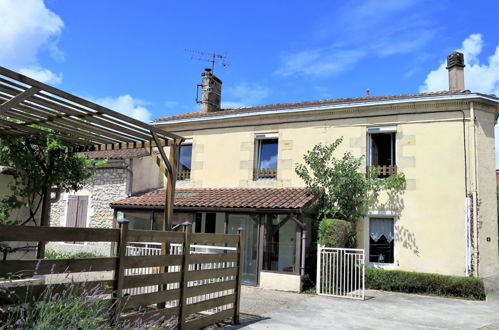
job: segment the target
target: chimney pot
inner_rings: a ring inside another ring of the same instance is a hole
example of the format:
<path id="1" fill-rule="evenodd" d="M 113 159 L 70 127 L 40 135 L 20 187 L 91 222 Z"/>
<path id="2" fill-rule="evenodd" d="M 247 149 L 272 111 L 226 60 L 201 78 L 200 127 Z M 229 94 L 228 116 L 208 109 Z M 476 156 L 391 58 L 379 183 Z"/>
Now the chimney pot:
<path id="1" fill-rule="evenodd" d="M 464 59 L 464 54 L 460 52 L 455 51 L 447 56 L 447 65 L 446 69 L 448 70 L 449 80 L 449 90 L 464 90 L 464 66 L 465 68 Z"/>
<path id="2" fill-rule="evenodd" d="M 201 101 L 199 101 L 200 105 L 200 112 L 204 113 L 211 112 L 219 111 L 221 108 L 221 94 L 222 82 L 219 78 L 215 76 L 210 68 L 206 68 L 205 70 L 201 75 L 202 79 L 201 88 Z"/>

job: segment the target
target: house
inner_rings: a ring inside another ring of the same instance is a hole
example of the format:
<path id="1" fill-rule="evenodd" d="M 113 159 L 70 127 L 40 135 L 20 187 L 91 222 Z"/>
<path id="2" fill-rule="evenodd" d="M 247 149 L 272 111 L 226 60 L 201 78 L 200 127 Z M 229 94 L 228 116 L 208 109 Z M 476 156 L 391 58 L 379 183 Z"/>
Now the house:
<path id="1" fill-rule="evenodd" d="M 295 164 L 303 162 L 303 154 L 319 143 L 329 143 L 340 137 L 344 140 L 338 150 L 340 154 L 347 151 L 364 158 L 365 166 L 379 166 L 384 170 L 381 177 L 402 171 L 406 177 L 406 189 L 397 195 L 383 193 L 377 203 L 357 225 L 358 247 L 365 249 L 368 265 L 385 268 L 452 275 L 487 277 L 499 273 L 498 224 L 497 217 L 495 173 L 494 128 L 499 112 L 499 97 L 464 90 L 464 61 L 461 53 L 454 52 L 448 56 L 449 90 L 440 92 L 385 96 L 371 96 L 268 105 L 235 109 L 220 109 L 222 82 L 208 68 L 202 75 L 201 111 L 156 119 L 154 125 L 188 138 L 179 148 L 178 177 L 174 212 L 178 223 L 188 220 L 194 223 L 194 230 L 202 232 L 230 233 L 240 226 L 246 228 L 244 281 L 259 287 L 299 291 L 304 280 L 312 219 L 309 208 L 311 200 L 303 182 L 294 171 Z M 115 201 L 111 206 L 119 213 L 128 217 L 132 215 L 153 227 L 160 219 L 155 216 L 165 205 L 158 197 L 160 190 Z"/>
<path id="2" fill-rule="evenodd" d="M 113 210 L 109 207 L 110 203 L 119 199 L 157 189 L 163 186 L 163 176 L 160 172 L 159 168 L 152 160 L 149 153 L 144 149 L 124 149 L 122 150 L 111 150 L 86 152 L 87 156 L 96 160 L 107 160 L 105 164 L 97 168 L 96 173 L 87 181 L 82 189 L 75 192 L 63 192 L 53 189 L 51 198 L 50 221 L 51 226 L 97 228 L 115 228 L 117 224 L 113 220 Z M 83 243 L 74 242 L 56 243 L 52 242 L 47 245 L 47 248 L 64 253 L 72 253 L 84 251 L 100 255 L 111 255 L 111 246 L 104 243 L 93 243 L 89 242 Z"/>

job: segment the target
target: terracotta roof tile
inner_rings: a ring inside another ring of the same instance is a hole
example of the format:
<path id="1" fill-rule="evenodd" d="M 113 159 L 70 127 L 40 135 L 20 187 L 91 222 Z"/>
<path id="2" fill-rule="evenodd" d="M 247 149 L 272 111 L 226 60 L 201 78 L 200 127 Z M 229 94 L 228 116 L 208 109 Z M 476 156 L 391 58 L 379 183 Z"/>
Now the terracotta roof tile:
<path id="1" fill-rule="evenodd" d="M 304 188 L 206 188 L 204 189 L 177 189 L 175 199 L 175 207 L 191 208 L 245 208 L 268 209 L 300 209 L 309 204 L 314 199 L 308 189 Z M 112 207 L 145 207 L 160 208 L 164 207 L 165 199 L 165 189 L 159 189 L 154 191 L 139 195 L 119 200 L 111 204 Z"/>
<path id="2" fill-rule="evenodd" d="M 361 97 L 341 98 L 299 102 L 274 104 L 241 108 L 235 108 L 223 109 L 220 111 L 207 113 L 195 112 L 186 113 L 172 116 L 162 117 L 155 119 L 154 122 L 172 120 L 186 118 L 191 118 L 214 117 L 225 114 L 240 113 L 249 113 L 257 111 L 268 111 L 280 109 L 328 105 L 347 103 L 373 102 L 387 100 L 398 100 L 412 98 L 434 96 L 467 94 L 472 93 L 468 90 L 452 90 L 450 91 L 430 92 L 424 93 L 406 94 L 382 96 L 369 96 Z"/>
<path id="3" fill-rule="evenodd" d="M 124 149 L 116 150 L 98 151 L 84 152 L 89 158 L 98 159 L 128 159 L 138 157 L 142 157 L 151 155 L 143 148 L 136 149 Z"/>

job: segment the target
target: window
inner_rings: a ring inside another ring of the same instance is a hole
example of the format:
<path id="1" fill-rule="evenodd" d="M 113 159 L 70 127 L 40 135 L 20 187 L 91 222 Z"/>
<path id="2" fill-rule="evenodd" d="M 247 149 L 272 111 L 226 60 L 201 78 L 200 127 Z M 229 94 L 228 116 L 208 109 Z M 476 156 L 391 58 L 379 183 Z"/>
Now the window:
<path id="1" fill-rule="evenodd" d="M 72 195 L 68 197 L 68 202 L 66 220 L 66 227 L 76 227 L 83 228 L 87 226 L 87 218 L 88 204 L 89 196 L 80 196 Z"/>
<path id="2" fill-rule="evenodd" d="M 385 127 L 374 127 L 368 128 L 368 167 L 377 167 L 379 171 L 379 177 L 381 178 L 396 174 L 397 167 L 396 166 L 396 128 L 392 126 L 387 126 Z"/>
<path id="3" fill-rule="evenodd" d="M 180 145 L 179 150 L 179 159 L 177 169 L 177 180 L 189 180 L 190 178 L 191 171 L 192 149 L 192 140 L 188 140 L 184 144 Z"/>
<path id="4" fill-rule="evenodd" d="M 268 214 L 267 220 L 264 224 L 263 260 L 263 270 L 266 270 L 282 272 L 297 272 L 296 259 L 296 242 L 297 224 L 287 215 Z"/>
<path id="5" fill-rule="evenodd" d="M 267 134 L 256 134 L 256 148 L 254 176 L 254 180 L 263 179 L 275 179 L 277 176 L 278 145 L 277 133 L 271 133 Z"/>
<path id="6" fill-rule="evenodd" d="M 369 262 L 382 263 L 394 263 L 394 218 L 370 218 L 369 223 Z"/>

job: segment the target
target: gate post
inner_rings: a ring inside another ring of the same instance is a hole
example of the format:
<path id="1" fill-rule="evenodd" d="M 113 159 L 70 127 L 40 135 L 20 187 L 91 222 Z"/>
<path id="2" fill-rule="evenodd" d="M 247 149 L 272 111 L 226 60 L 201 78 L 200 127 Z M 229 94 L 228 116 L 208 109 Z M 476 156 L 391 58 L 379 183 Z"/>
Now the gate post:
<path id="1" fill-rule="evenodd" d="M 191 226 L 193 224 L 187 221 L 182 223 L 184 235 L 183 256 L 182 261 L 180 290 L 179 305 L 179 317 L 178 321 L 179 329 L 181 330 L 185 329 L 186 318 L 186 314 L 185 309 L 187 302 L 187 297 L 186 290 L 187 292 L 188 274 L 188 268 L 189 264 L 188 257 L 190 254 Z"/>
<path id="2" fill-rule="evenodd" d="M 117 256 L 116 267 L 114 276 L 113 299 L 114 308 L 113 323 L 117 321 L 121 313 L 123 306 L 123 295 L 124 273 L 125 266 L 124 265 L 124 261 L 126 254 L 126 250 L 129 220 L 124 218 L 118 220 L 120 233 L 118 242 L 117 247 Z"/>
<path id="3" fill-rule="evenodd" d="M 321 293 L 321 289 L 320 291 L 321 285 L 321 255 L 322 253 L 320 244 L 317 244 L 317 261 L 316 280 L 316 293 L 319 294 Z"/>
<path id="4" fill-rule="evenodd" d="M 243 243 L 244 241 L 244 227 L 238 228 L 239 239 L 237 247 L 237 252 L 239 253 L 237 278 L 236 279 L 236 295 L 234 305 L 234 313 L 232 323 L 235 324 L 240 324 L 240 300 L 241 294 L 242 272 L 244 257 Z"/>

